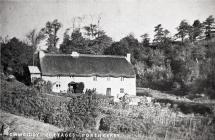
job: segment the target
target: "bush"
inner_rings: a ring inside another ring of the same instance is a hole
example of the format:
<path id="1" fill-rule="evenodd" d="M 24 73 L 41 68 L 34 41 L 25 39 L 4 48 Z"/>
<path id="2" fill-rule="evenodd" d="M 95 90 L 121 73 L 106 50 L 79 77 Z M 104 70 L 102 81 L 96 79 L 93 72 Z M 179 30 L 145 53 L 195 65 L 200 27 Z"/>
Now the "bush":
<path id="1" fill-rule="evenodd" d="M 61 100 L 59 97 L 51 96 L 52 98 L 49 97 L 39 93 L 37 92 L 39 91 L 33 88 L 30 88 L 24 85 L 23 84 L 21 88 L 17 83 L 17 81 L 12 82 L 8 82 L 3 80 L 1 80 L 1 86 L 3 87 L 0 94 L 1 98 L 1 109 L 13 114 L 22 115 L 43 121 L 43 122 L 53 124 L 60 127 L 68 127 L 72 125 L 70 122 L 69 114 L 67 110 L 67 106 L 65 100 Z M 11 88 L 10 85 L 14 85 Z"/>
<path id="2" fill-rule="evenodd" d="M 100 124 L 99 130 L 104 131 L 115 133 L 133 134 L 145 134 L 146 132 L 146 128 L 144 122 L 143 124 L 141 120 L 131 119 L 133 118 L 121 117 L 112 115 L 101 119 Z"/>
<path id="3" fill-rule="evenodd" d="M 84 87 L 84 83 L 82 82 L 78 83 L 76 83 L 76 86 L 75 93 L 83 93 Z"/>
<path id="4" fill-rule="evenodd" d="M 97 117 L 98 113 L 98 104 L 97 99 L 95 94 L 91 94 L 85 93 L 86 94 L 81 94 L 78 96 L 73 96 L 70 101 L 68 105 L 68 112 L 69 110 L 71 120 L 74 120 L 74 118 L 78 118 L 80 123 L 74 123 L 74 126 L 79 129 L 82 130 L 83 128 L 87 129 L 94 128 L 95 124 L 95 122 L 94 118 Z M 80 125 L 81 124 L 83 125 Z"/>
<path id="5" fill-rule="evenodd" d="M 40 93 L 51 93 L 52 91 L 52 83 L 50 81 L 46 81 L 40 78 L 38 78 L 34 80 L 33 85 Z"/>
<path id="6" fill-rule="evenodd" d="M 204 94 L 208 96 L 212 99 L 215 99 L 215 89 L 211 83 L 212 83 L 211 80 L 210 81 L 207 77 L 206 79 L 197 79 L 190 87 L 190 92 L 191 96 L 193 94 Z"/>
<path id="7" fill-rule="evenodd" d="M 169 104 L 167 103 L 171 104 L 172 109 L 174 105 L 177 105 L 177 107 L 182 113 L 187 114 L 193 113 L 195 114 L 199 114 L 203 115 L 212 114 L 212 112 L 211 108 L 205 105 L 196 103 L 191 103 L 177 102 L 172 100 L 166 99 L 156 99 L 155 101 L 160 103 Z"/>

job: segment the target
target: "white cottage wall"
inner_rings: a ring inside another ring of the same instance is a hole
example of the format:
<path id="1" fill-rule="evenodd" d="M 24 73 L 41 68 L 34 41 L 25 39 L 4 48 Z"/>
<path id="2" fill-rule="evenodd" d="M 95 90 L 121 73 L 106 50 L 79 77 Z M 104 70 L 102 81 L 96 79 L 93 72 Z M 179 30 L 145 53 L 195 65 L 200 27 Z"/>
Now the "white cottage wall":
<path id="1" fill-rule="evenodd" d="M 94 82 L 93 77 L 81 77 L 59 76 L 61 77 L 55 76 L 42 76 L 42 80 L 43 79 L 47 81 L 51 81 L 52 83 L 56 83 L 60 84 L 60 87 L 55 87 L 54 85 L 53 90 L 54 92 L 67 91 L 68 87 L 68 83 L 73 82 L 71 81 L 78 82 L 83 82 L 85 86 L 84 90 L 96 88 L 96 90 L 98 93 L 106 95 L 106 92 L 107 88 L 111 88 L 111 96 L 117 96 L 117 94 L 120 94 L 120 89 L 122 88 L 124 89 L 124 93 L 128 93 L 130 95 L 136 95 L 136 78 L 125 78 L 125 76 L 122 80 L 121 77 L 117 78 L 111 77 L 110 76 L 108 81 L 108 77 L 97 77 L 97 80 L 95 81 Z"/>

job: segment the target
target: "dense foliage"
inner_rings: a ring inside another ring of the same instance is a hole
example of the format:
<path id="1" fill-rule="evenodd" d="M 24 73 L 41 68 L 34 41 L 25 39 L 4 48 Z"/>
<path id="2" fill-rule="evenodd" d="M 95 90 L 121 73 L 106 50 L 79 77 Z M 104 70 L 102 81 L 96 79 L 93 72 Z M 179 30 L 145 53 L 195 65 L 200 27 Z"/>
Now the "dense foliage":
<path id="1" fill-rule="evenodd" d="M 68 128 L 75 128 L 76 130 L 91 129 L 95 128 L 95 119 L 97 116 L 98 110 L 99 96 L 95 95 L 92 90 L 84 94 L 72 94 L 66 99 L 64 95 L 58 96 L 60 95 L 45 94 L 44 91 L 41 91 L 41 88 L 37 89 L 33 87 L 28 87 L 21 83 L 15 80 L 13 81 L 8 81 L 1 76 L 1 109 L 17 115 L 23 115 L 27 117 L 31 117 L 38 120 L 55 125 L 59 127 Z M 40 92 L 43 92 L 42 95 Z"/>
<path id="2" fill-rule="evenodd" d="M 29 77 L 26 75 L 27 71 L 27 67 L 28 65 L 32 65 L 33 48 L 25 43 L 21 41 L 16 38 L 13 38 L 8 41 L 10 42 L 2 43 L 1 44 L 1 70 L 5 73 L 9 75 L 12 74 L 20 81 L 26 83 L 28 83 Z"/>

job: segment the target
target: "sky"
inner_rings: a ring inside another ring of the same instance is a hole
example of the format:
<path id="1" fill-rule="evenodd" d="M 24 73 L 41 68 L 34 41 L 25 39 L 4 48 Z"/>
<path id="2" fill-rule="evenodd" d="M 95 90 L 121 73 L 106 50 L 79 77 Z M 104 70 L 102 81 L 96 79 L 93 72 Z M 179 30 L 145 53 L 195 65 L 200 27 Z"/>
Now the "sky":
<path id="1" fill-rule="evenodd" d="M 181 20 L 186 19 L 191 25 L 196 18 L 203 22 L 209 15 L 213 15 L 215 18 L 215 0 L 0 0 L 0 35 L 4 37 L 8 34 L 9 38 L 16 37 L 23 40 L 28 32 L 33 29 L 37 29 L 38 30 L 45 26 L 46 21 L 52 21 L 57 18 L 63 25 L 58 34 L 61 43 L 65 29 L 73 26 L 73 22 L 76 16 L 75 28 L 79 25 L 82 26 L 91 23 L 95 24 L 100 16 L 100 27 L 115 41 L 117 41 L 131 33 L 140 40 L 140 36 L 147 32 L 152 38 L 155 25 L 161 24 L 164 28 L 169 30 L 172 34 L 176 33 L 176 28 L 179 24 Z M 82 17 L 82 22 L 76 18 L 78 17 Z"/>

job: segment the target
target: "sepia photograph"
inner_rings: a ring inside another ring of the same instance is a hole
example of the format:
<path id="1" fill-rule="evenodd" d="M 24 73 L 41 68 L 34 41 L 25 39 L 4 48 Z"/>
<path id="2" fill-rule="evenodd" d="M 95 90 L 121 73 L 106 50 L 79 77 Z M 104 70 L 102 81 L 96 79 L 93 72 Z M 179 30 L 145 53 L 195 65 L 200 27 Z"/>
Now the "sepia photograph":
<path id="1" fill-rule="evenodd" d="M 0 115 L 0 140 L 215 140 L 215 0 L 0 0 Z"/>

